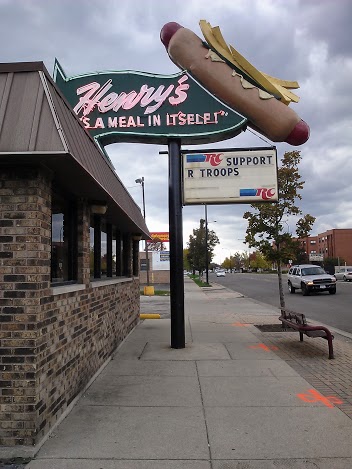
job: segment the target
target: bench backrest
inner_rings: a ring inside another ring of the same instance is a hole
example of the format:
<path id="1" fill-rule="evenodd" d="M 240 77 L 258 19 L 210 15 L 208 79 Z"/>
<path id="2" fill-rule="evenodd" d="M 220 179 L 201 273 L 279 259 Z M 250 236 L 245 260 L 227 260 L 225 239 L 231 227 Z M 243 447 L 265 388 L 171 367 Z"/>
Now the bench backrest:
<path id="1" fill-rule="evenodd" d="M 289 311 L 285 310 L 287 311 L 282 311 L 282 317 L 283 317 L 288 320 L 294 322 L 298 324 L 305 325 L 307 324 L 305 316 L 303 313 L 297 313 Z"/>

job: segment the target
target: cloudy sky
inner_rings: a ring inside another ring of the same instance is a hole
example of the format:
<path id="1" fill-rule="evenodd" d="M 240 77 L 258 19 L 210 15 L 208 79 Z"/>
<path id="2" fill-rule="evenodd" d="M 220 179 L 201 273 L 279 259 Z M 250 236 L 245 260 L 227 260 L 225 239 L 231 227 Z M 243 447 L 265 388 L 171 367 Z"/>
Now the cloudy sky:
<path id="1" fill-rule="evenodd" d="M 190 29 L 200 36 L 199 19 L 206 19 L 213 26 L 219 25 L 226 40 L 259 69 L 273 76 L 298 81 L 300 102 L 290 106 L 310 125 L 311 135 L 307 143 L 297 148 L 284 143 L 277 144 L 279 161 L 285 151 L 300 149 L 302 158 L 300 171 L 305 182 L 301 207 L 303 211 L 316 217 L 312 235 L 334 228 L 352 228 L 351 182 L 352 178 L 352 93 L 351 88 L 352 66 L 352 0 L 342 0 L 139 0 L 0 0 L 0 30 L 1 52 L 0 62 L 43 61 L 52 75 L 55 57 L 59 60 L 68 76 L 107 70 L 131 70 L 170 75 L 179 71 L 170 60 L 159 38 L 160 30 L 166 22 L 175 21 Z M 106 149 L 120 178 L 138 204 L 142 205 L 141 186 L 135 183 L 136 178 L 145 177 L 146 217 L 150 231 L 168 231 L 168 166 L 167 155 L 158 155 L 167 147 L 154 145 L 111 144 Z M 214 229 L 222 243 L 217 247 L 215 260 L 220 261 L 235 251 L 247 249 L 243 243 L 246 227 L 243 212 L 249 209 L 248 205 L 219 205 L 208 207 L 209 229 Z M 201 148 L 253 147 L 271 145 L 254 133 L 247 131 L 232 139 Z M 198 206 L 183 208 L 184 234 L 184 248 L 193 229 L 199 227 L 199 219 L 204 217 L 204 207 Z"/>

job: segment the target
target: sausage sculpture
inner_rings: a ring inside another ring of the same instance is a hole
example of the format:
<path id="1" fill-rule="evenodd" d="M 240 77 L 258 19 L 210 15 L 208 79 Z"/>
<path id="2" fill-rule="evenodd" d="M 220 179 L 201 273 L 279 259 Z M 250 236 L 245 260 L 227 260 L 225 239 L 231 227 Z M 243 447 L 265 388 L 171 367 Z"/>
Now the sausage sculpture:
<path id="1" fill-rule="evenodd" d="M 237 112 L 248 118 L 251 127 L 275 142 L 286 142 L 292 145 L 301 145 L 308 140 L 310 131 L 308 126 L 288 105 L 291 101 L 298 102 L 299 98 L 289 89 L 300 88 L 297 82 L 277 79 L 259 71 L 231 46 L 227 45 L 218 27 L 213 28 L 203 19 L 200 24 L 206 43 L 190 30 L 174 22 L 166 23 L 161 30 L 160 37 L 171 59 L 179 68 L 186 70 L 210 92 Z"/>

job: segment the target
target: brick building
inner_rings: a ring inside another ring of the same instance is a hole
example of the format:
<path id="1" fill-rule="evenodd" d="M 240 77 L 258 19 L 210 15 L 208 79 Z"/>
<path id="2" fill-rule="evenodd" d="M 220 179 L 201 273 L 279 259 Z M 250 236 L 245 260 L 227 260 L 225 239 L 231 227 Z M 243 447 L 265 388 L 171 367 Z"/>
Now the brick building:
<path id="1" fill-rule="evenodd" d="M 139 321 L 139 240 L 151 238 L 140 210 L 118 178 L 113 167 L 85 130 L 62 96 L 41 62 L 30 63 L 0 64 L 0 308 L 1 340 L 0 363 L 1 368 L 0 393 L 0 457 L 15 447 L 17 456 L 33 454 L 55 425 L 67 412 L 92 379 L 106 364 L 112 353 Z"/>
<path id="2" fill-rule="evenodd" d="M 149 275 L 149 285 L 160 284 L 170 284 L 170 271 L 169 252 L 167 251 L 163 259 L 162 252 L 155 252 L 149 251 L 148 255 Z M 147 284 L 147 271 L 146 252 L 144 251 L 139 253 L 140 261 L 140 274 L 139 276 L 141 284 Z"/>
<path id="3" fill-rule="evenodd" d="M 301 240 L 307 254 L 322 254 L 326 258 L 340 258 L 349 265 L 352 265 L 352 229 L 332 229 L 322 233 L 321 233 L 316 236 L 310 236 Z"/>

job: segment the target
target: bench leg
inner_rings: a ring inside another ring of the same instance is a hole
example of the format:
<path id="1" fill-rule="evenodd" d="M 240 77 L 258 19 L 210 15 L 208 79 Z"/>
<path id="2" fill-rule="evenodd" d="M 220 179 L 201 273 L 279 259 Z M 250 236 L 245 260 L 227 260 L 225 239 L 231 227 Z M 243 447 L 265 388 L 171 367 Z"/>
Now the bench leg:
<path id="1" fill-rule="evenodd" d="M 327 337 L 329 352 L 329 359 L 334 359 L 333 344 L 332 339 L 333 341 L 331 333 L 329 333 L 331 332 L 327 333 Z"/>
<path id="2" fill-rule="evenodd" d="M 300 341 L 303 342 L 303 332 L 300 331 L 299 333 L 300 337 Z"/>

